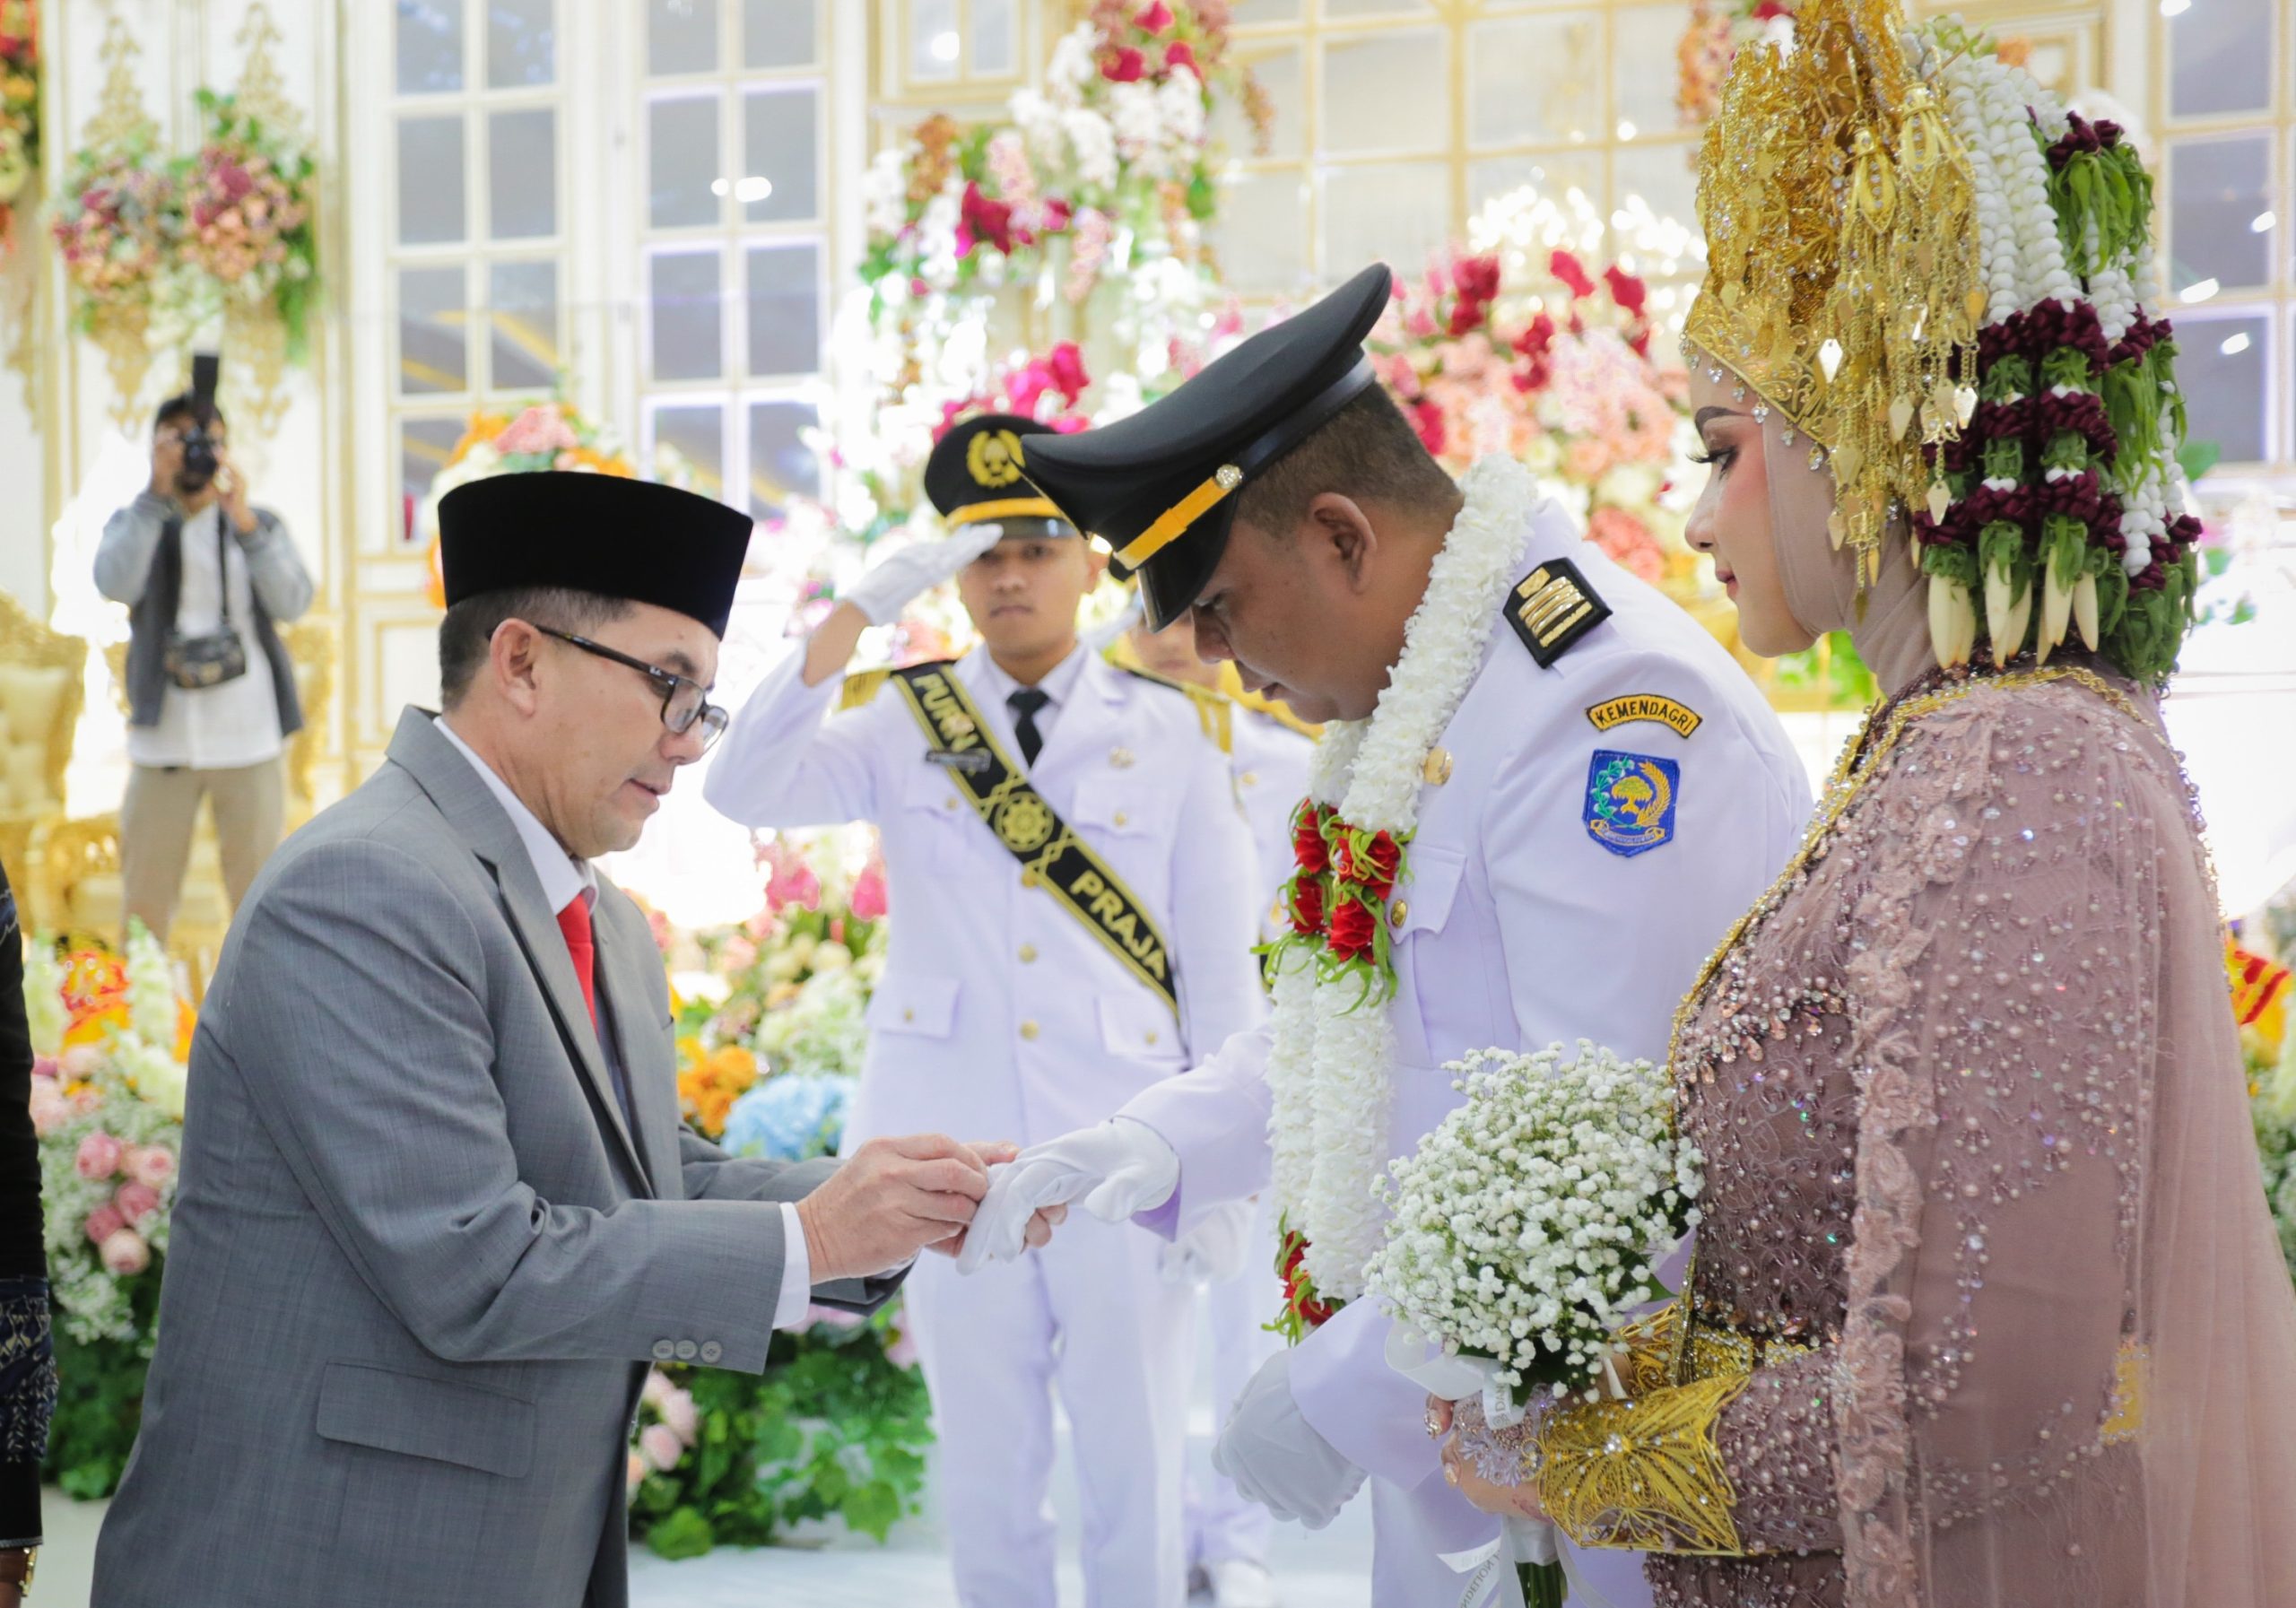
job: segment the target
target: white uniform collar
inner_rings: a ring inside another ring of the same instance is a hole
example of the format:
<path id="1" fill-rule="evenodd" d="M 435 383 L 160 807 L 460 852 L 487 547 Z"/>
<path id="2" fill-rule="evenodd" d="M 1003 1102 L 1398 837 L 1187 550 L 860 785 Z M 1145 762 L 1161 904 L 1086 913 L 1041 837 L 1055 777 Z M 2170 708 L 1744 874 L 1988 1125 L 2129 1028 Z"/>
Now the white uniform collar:
<path id="1" fill-rule="evenodd" d="M 1051 698 L 1051 711 L 1058 711 L 1069 702 L 1090 655 L 1081 639 L 1073 651 L 1035 685 Z M 980 649 L 978 663 L 984 691 L 996 703 L 1004 705 L 1011 693 L 1020 689 L 1021 683 L 996 664 L 985 647 Z M 1041 726 L 1046 717 L 1041 715 L 1038 717 Z"/>
<path id="2" fill-rule="evenodd" d="M 530 810 L 474 749 L 441 717 L 434 720 L 435 728 L 467 760 L 506 812 L 528 853 L 545 900 L 554 915 L 578 897 L 596 906 L 596 874 L 590 863 L 572 857 Z"/>

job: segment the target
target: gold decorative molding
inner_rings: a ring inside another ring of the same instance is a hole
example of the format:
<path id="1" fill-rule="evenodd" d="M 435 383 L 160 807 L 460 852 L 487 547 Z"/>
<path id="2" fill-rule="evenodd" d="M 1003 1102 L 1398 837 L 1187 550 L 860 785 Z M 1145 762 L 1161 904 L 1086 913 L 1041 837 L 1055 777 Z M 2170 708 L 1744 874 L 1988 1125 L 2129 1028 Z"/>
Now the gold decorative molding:
<path id="1" fill-rule="evenodd" d="M 291 404 L 285 388 L 286 329 L 269 301 L 257 306 L 233 300 L 225 309 L 224 343 L 232 359 L 225 387 L 231 396 L 226 412 L 247 423 L 257 437 L 274 436 Z M 263 0 L 254 0 L 234 40 L 245 53 L 234 98 L 241 114 L 262 122 L 272 136 L 298 140 L 303 134 L 303 113 L 288 96 L 273 52 L 283 38 Z"/>
<path id="2" fill-rule="evenodd" d="M 83 127 L 83 141 L 85 149 L 150 150 L 156 145 L 160 130 L 144 106 L 133 64 L 142 48 L 124 19 L 116 13 L 109 18 L 98 57 L 106 71 L 98 109 Z M 108 411 L 114 423 L 126 433 L 135 434 L 141 421 L 141 393 L 152 364 L 149 307 L 109 305 L 93 309 L 90 335 L 103 355 L 112 387 Z"/>
<path id="3" fill-rule="evenodd" d="M 117 813 L 75 820 L 58 817 L 40 824 L 30 836 L 30 880 L 25 889 L 30 928 L 63 934 L 74 931 L 73 910 L 74 889 L 91 876 L 117 874 L 120 866 L 119 820 Z M 115 941 L 117 933 L 94 934 Z"/>

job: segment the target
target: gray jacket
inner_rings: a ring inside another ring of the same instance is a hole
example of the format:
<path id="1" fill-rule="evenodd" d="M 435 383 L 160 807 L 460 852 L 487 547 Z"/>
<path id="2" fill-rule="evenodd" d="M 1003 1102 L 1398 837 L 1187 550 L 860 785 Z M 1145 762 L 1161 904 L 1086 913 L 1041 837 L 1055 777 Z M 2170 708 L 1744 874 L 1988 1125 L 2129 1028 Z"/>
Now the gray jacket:
<path id="1" fill-rule="evenodd" d="M 102 1608 L 621 1608 L 626 1602 L 625 1446 L 648 1359 L 679 1352 L 752 1373 L 765 1367 L 785 1247 L 777 1202 L 802 1198 L 835 1166 L 732 1159 L 680 1124 L 665 970 L 642 914 L 603 880 L 594 917 L 600 1018 L 613 1031 L 637 1121 L 625 1126 L 560 930 L 510 819 L 424 711 L 408 709 L 378 773 L 283 845 L 260 874 L 228 938 L 194 1039 L 180 1182 L 141 1435 L 98 1543 L 93 1603 Z M 891 1295 L 893 1281 L 822 1286 L 814 1299 L 865 1311 Z"/>
<path id="2" fill-rule="evenodd" d="M 94 566 L 97 587 L 104 596 L 129 605 L 131 631 L 127 671 L 131 726 L 156 726 L 169 685 L 163 667 L 165 649 L 177 616 L 182 573 L 180 511 L 171 502 L 145 490 L 109 518 L 100 540 Z M 303 722 L 291 664 L 276 632 L 274 621 L 292 621 L 309 609 L 315 588 L 283 524 L 270 509 L 257 508 L 255 532 L 241 543 L 254 600 L 254 620 L 246 621 L 272 670 L 283 737 L 297 733 Z"/>

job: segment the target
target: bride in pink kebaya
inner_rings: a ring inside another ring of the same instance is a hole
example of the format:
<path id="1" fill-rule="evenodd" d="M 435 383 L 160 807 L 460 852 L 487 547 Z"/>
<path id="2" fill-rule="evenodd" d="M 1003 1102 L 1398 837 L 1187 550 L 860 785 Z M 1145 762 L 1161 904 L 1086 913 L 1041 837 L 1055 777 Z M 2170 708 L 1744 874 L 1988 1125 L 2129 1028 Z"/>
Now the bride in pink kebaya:
<path id="1" fill-rule="evenodd" d="M 1552 1520 L 1582 1543 L 1642 1549 L 1657 1604 L 1925 1608 L 2259 1608 L 2296 1599 L 2296 1303 L 2265 1209 L 2223 969 L 2216 897 L 2191 797 L 2155 707 L 2189 621 L 2196 525 L 2183 516 L 2172 336 L 2154 310 L 2150 189 L 2135 152 L 1949 22 L 1912 30 L 1889 0 L 1806 0 L 1793 50 L 1742 52 L 1705 142 L 1699 197 L 1711 269 L 1687 329 L 1693 407 L 1711 475 L 1690 528 L 1735 596 L 1745 645 L 1774 656 L 1846 628 L 1887 695 L 1846 757 L 1800 854 L 1709 962 L 1677 1016 L 1672 1065 L 1681 1133 L 1704 1152 L 1707 1193 L 1687 1293 L 1630 1330 L 1629 1398 L 1567 1405 L 1500 1433 L 1463 1406 L 1446 1468 L 1482 1506 Z"/>

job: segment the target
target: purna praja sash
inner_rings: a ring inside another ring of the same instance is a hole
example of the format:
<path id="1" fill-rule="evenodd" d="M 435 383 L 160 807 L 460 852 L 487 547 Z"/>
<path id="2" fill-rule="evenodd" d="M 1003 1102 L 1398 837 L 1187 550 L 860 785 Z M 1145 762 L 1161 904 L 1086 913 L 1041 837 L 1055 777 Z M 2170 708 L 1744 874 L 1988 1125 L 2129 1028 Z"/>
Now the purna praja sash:
<path id="1" fill-rule="evenodd" d="M 1160 995 L 1178 1017 L 1179 1001 L 1168 943 L 1135 895 L 1109 865 L 1059 817 L 997 745 L 978 708 L 945 664 L 923 664 L 891 673 L 938 753 L 948 756 L 949 778 L 999 841 L 1023 866 L 1023 884 L 1048 890 L 1134 974 Z"/>

